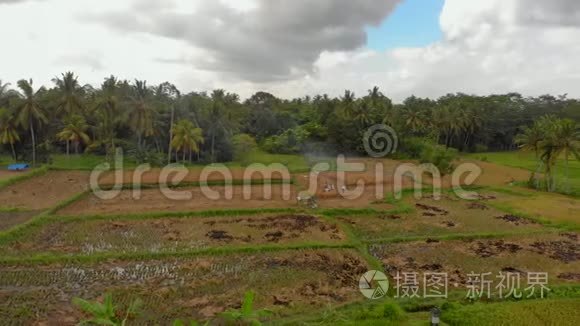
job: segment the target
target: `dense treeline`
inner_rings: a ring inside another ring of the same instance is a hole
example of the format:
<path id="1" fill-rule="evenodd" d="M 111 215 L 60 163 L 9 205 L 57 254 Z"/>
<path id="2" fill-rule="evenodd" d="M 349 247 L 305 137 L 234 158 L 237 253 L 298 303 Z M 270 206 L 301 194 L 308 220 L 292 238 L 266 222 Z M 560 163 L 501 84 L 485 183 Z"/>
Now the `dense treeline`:
<path id="1" fill-rule="evenodd" d="M 338 153 L 364 154 L 361 138 L 367 128 L 378 123 L 388 124 L 397 130 L 402 144 L 401 156 L 412 147 L 412 139 L 428 138 L 437 143 L 463 151 L 509 150 L 516 148 L 514 137 L 544 114 L 580 121 L 580 101 L 562 96 L 546 96 L 527 98 L 515 93 L 482 97 L 463 94 L 450 94 L 435 100 L 411 96 L 401 104 L 395 104 L 376 87 L 359 97 L 349 90 L 337 99 L 322 95 L 285 100 L 260 91 L 243 102 L 238 95 L 222 90 L 216 90 L 210 93 L 182 93 L 172 84 L 149 85 L 144 81 L 128 81 L 110 77 L 97 87 L 81 84 L 73 73 L 69 72 L 53 79 L 52 88 L 37 87 L 32 80 L 21 80 L 13 85 L 0 82 L 0 140 L 6 152 L 18 160 L 42 162 L 50 160 L 50 153 L 73 153 L 90 152 L 109 156 L 120 146 L 137 161 L 161 164 L 169 160 L 211 162 L 232 160 L 242 152 L 249 152 L 256 146 L 273 153 L 297 153 L 330 154 Z"/>

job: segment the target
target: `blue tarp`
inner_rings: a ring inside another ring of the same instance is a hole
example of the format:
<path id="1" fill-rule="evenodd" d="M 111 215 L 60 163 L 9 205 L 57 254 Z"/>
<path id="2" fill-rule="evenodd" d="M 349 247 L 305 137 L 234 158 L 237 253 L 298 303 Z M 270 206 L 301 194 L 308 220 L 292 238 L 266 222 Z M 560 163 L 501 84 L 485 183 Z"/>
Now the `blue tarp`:
<path id="1" fill-rule="evenodd" d="M 13 171 L 20 171 L 25 170 L 29 168 L 29 165 L 24 163 L 20 163 L 16 164 L 12 164 L 8 166 L 8 170 Z"/>

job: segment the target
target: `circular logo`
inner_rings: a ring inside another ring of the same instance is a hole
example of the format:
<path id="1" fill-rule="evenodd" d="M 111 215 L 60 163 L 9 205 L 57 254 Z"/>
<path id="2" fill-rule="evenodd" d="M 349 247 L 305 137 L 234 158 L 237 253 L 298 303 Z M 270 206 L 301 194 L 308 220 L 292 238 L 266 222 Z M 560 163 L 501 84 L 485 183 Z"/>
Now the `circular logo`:
<path id="1" fill-rule="evenodd" d="M 363 137 L 363 143 L 365 150 L 369 156 L 376 158 L 381 158 L 396 152 L 398 145 L 398 137 L 396 131 L 389 126 L 382 124 L 378 124 L 368 128 Z"/>
<path id="2" fill-rule="evenodd" d="M 389 286 L 389 282 L 387 277 L 384 273 L 375 270 L 371 270 L 362 275 L 359 282 L 359 288 L 361 292 L 366 298 L 374 300 L 384 297 L 387 293 Z"/>

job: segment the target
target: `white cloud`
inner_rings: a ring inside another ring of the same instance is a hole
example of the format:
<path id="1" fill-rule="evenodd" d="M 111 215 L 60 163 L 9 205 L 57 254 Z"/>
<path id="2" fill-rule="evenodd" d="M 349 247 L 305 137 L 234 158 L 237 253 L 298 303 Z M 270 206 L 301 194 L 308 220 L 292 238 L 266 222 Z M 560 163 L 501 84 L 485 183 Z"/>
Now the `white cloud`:
<path id="1" fill-rule="evenodd" d="M 286 74 L 285 78 L 244 78 L 245 69 L 239 69 L 239 62 L 231 62 L 220 69 L 214 67 L 225 60 L 235 60 L 233 52 L 225 56 L 208 56 L 207 47 L 191 41 L 190 35 L 199 30 L 182 30 L 188 37 L 168 37 L 142 28 L 151 24 L 147 15 L 110 15 L 108 20 L 135 31 L 124 32 L 87 19 L 107 13 L 135 11 L 143 13 L 180 12 L 190 14 L 208 3 L 204 0 L 174 0 L 164 1 L 142 0 L 131 3 L 113 0 L 104 0 L 97 3 L 82 0 L 1 1 L 0 20 L 3 24 L 0 34 L 4 46 L 0 51 L 0 80 L 13 83 L 20 78 L 33 78 L 36 84 L 50 85 L 51 78 L 67 70 L 72 70 L 79 74 L 82 82 L 98 85 L 104 77 L 112 74 L 129 79 L 146 79 L 152 84 L 169 80 L 185 91 L 198 91 L 225 88 L 246 97 L 259 90 L 270 91 L 280 96 L 289 97 L 320 93 L 339 95 L 346 89 L 352 89 L 360 96 L 376 84 L 385 92 L 399 101 L 412 94 L 434 97 L 457 91 L 482 94 L 517 91 L 529 95 L 539 95 L 544 93 L 580 95 L 580 42 L 580 2 L 573 0 L 493 0 L 481 1 L 447 0 L 439 20 L 445 38 L 438 42 L 424 47 L 395 49 L 383 52 L 347 47 L 334 49 L 327 45 L 316 47 L 309 44 L 310 34 L 290 33 L 292 40 L 308 47 L 308 55 L 298 52 L 298 62 L 288 54 L 282 60 L 290 69 L 273 69 Z M 240 16 L 256 10 L 261 2 L 257 0 L 224 0 L 225 5 L 233 9 L 228 15 Z M 269 38 L 252 38 L 263 49 L 286 49 L 278 43 L 266 44 Z M 220 35 L 220 24 L 232 26 L 230 21 L 216 22 L 214 39 L 233 40 L 230 35 Z M 286 20 L 277 24 L 292 28 L 291 20 Z M 353 35 L 346 35 L 345 44 L 359 44 L 348 39 Z M 243 72 L 236 77 L 231 74 L 232 68 Z M 236 42 L 244 43 L 243 34 L 239 34 Z M 218 42 L 227 49 L 237 43 L 225 44 Z M 275 61 L 267 61 L 270 67 L 276 67 Z M 251 49 L 237 52 L 251 54 Z M 379 18 L 372 16 L 373 24 Z M 331 40 L 341 36 L 331 35 Z M 213 65 L 203 65 L 213 60 Z M 290 6 L 293 11 L 301 8 Z M 260 59 L 252 65 L 259 65 Z M 355 21 L 360 25 L 360 17 Z"/>

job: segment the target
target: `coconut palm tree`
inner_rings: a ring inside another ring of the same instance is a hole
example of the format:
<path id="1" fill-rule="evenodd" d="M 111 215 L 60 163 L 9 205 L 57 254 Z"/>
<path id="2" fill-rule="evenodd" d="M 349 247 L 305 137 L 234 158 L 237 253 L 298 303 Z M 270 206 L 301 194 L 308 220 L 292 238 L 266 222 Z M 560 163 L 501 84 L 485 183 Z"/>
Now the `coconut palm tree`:
<path id="1" fill-rule="evenodd" d="M 14 146 L 15 143 L 20 141 L 20 137 L 18 131 L 18 124 L 17 117 L 11 112 L 7 109 L 3 108 L 0 111 L 0 143 L 5 144 L 10 144 L 12 152 L 13 159 L 16 161 L 17 158 Z"/>
<path id="2" fill-rule="evenodd" d="M 129 125 L 131 129 L 137 136 L 137 148 L 141 150 L 143 143 L 143 138 L 153 135 L 153 118 L 154 112 L 150 105 L 149 101 L 151 93 L 146 84 L 146 81 L 135 80 L 135 84 L 132 88 L 133 93 L 130 97 L 131 103 L 131 109 L 129 113 Z"/>
<path id="3" fill-rule="evenodd" d="M 344 113 L 347 118 L 351 118 L 355 115 L 355 111 L 356 99 L 355 93 L 349 90 L 345 90 L 344 96 L 342 97 L 342 101 L 341 105 Z"/>
<path id="4" fill-rule="evenodd" d="M 515 142 L 521 150 L 526 151 L 533 151 L 535 154 L 535 158 L 538 159 L 539 155 L 541 141 L 544 140 L 545 135 L 541 125 L 537 122 L 530 127 L 523 128 L 523 132 L 515 137 Z"/>
<path id="5" fill-rule="evenodd" d="M 177 151 L 182 151 L 183 161 L 185 161 L 186 153 L 189 152 L 189 159 L 191 163 L 191 153 L 199 153 L 199 145 L 204 143 L 204 141 L 202 129 L 195 127 L 191 121 L 185 120 L 179 120 L 173 127 L 173 136 L 171 144 L 171 147 Z"/>
<path id="6" fill-rule="evenodd" d="M 404 124 L 407 128 L 409 128 L 412 132 L 416 132 L 421 130 L 426 125 L 426 121 L 424 113 L 418 110 L 412 109 L 414 108 L 405 107 L 401 113 Z"/>
<path id="7" fill-rule="evenodd" d="M 558 151 L 563 153 L 565 161 L 566 177 L 568 191 L 569 189 L 569 160 L 570 156 L 574 156 L 580 161 L 580 131 L 576 122 L 569 119 L 559 119 L 554 127 L 554 141 L 557 145 Z"/>
<path id="8" fill-rule="evenodd" d="M 44 110 L 39 101 L 39 96 L 45 91 L 44 87 L 40 87 L 38 90 L 34 91 L 33 86 L 32 87 L 33 81 L 31 80 L 20 80 L 17 84 L 21 92 L 22 101 L 18 108 L 18 120 L 21 126 L 29 130 L 31 134 L 32 148 L 32 163 L 34 167 L 36 163 L 36 138 L 34 126 L 37 122 L 39 126 L 48 121 L 45 114 Z"/>
<path id="9" fill-rule="evenodd" d="M 62 141 L 66 141 L 66 147 L 67 157 L 70 153 L 70 142 L 74 145 L 76 154 L 79 154 L 79 148 L 81 144 L 88 145 L 90 142 L 90 137 L 86 132 L 89 127 L 86 121 L 82 116 L 78 115 L 73 115 L 65 119 L 65 124 L 63 129 L 57 134 L 57 138 Z"/>
<path id="10" fill-rule="evenodd" d="M 79 83 L 77 78 L 72 71 L 61 74 L 61 78 L 56 77 L 51 80 L 56 84 L 60 97 L 58 101 L 57 108 L 60 113 L 66 113 L 68 116 L 82 112 L 84 106 L 83 101 L 83 87 Z"/>
<path id="11" fill-rule="evenodd" d="M 97 96 L 95 110 L 96 122 L 96 126 L 100 139 L 100 143 L 105 145 L 105 147 L 111 146 L 107 153 L 107 155 L 114 152 L 115 146 L 115 135 L 116 126 L 120 123 L 122 119 L 119 108 L 120 102 L 119 95 L 120 91 L 119 86 L 119 82 L 116 77 L 112 76 L 106 78 L 101 87 L 101 91 Z"/>
<path id="12" fill-rule="evenodd" d="M 4 106 L 8 105 L 9 98 L 12 92 L 9 88 L 10 84 L 11 83 L 3 83 L 0 79 L 0 107 L 4 107 Z"/>

